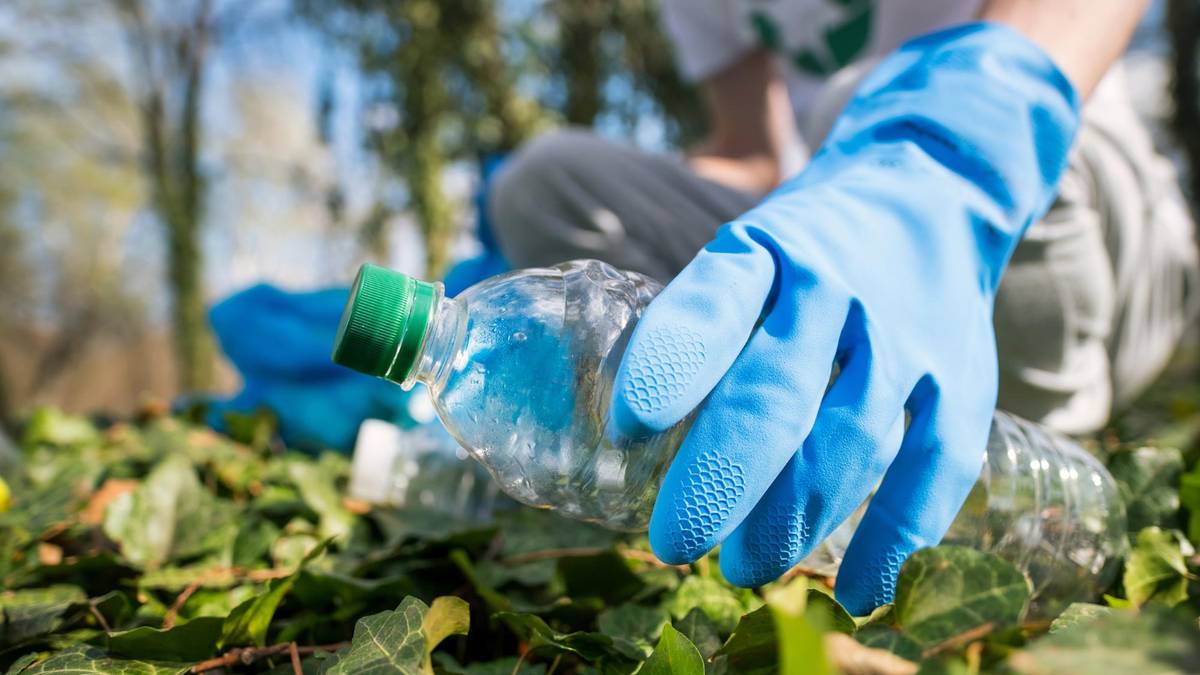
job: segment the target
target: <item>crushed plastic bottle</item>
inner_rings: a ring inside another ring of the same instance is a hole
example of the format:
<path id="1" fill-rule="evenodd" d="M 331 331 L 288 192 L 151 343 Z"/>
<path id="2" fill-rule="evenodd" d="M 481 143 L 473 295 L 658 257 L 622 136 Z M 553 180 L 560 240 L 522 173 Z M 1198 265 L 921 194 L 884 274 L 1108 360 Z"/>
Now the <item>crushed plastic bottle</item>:
<path id="1" fill-rule="evenodd" d="M 631 441 L 607 430 L 612 383 L 627 341 L 640 313 L 662 287 L 640 274 L 620 271 L 598 261 L 573 261 L 550 268 L 520 270 L 484 281 L 452 299 L 444 298 L 440 286 L 366 264 L 355 281 L 333 352 L 337 363 L 411 387 L 419 381 L 429 387 L 437 414 L 453 436 L 498 482 L 500 489 L 520 502 L 619 530 L 645 530 L 659 484 L 689 426 L 690 418 L 656 436 Z M 1000 412 L 995 419 L 984 472 L 946 540 L 993 551 L 1029 573 L 1041 597 L 1088 597 L 1108 581 L 1125 549 L 1124 510 L 1110 474 L 1079 445 Z M 824 571 L 834 571 L 858 521 L 853 516 L 805 562 Z"/>

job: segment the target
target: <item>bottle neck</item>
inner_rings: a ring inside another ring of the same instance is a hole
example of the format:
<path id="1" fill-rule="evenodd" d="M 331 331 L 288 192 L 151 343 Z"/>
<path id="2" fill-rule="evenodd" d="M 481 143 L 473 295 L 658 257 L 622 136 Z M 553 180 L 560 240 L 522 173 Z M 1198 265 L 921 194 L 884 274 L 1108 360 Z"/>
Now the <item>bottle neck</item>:
<path id="1" fill-rule="evenodd" d="M 438 391 L 445 380 L 465 338 L 467 320 L 465 306 L 457 301 L 443 296 L 439 293 L 436 304 L 432 312 L 426 334 L 420 348 L 414 365 L 407 377 L 402 381 L 401 386 L 407 391 L 418 381 L 424 383 L 434 392 Z"/>

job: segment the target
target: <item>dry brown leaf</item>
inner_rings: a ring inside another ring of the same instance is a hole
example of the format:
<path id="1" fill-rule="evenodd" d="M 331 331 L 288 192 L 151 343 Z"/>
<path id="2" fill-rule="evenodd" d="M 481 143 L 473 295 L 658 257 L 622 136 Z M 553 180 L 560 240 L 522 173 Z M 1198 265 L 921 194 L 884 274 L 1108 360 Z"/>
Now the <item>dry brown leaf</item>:
<path id="1" fill-rule="evenodd" d="M 80 515 L 81 522 L 91 525 L 97 525 L 102 524 L 107 506 L 123 495 L 133 491 L 138 487 L 139 481 L 131 479 L 108 479 L 91 496 L 87 505 Z"/>
<path id="2" fill-rule="evenodd" d="M 63 559 L 63 551 L 61 547 L 47 542 L 39 542 L 37 549 L 39 564 L 51 566 L 60 564 Z"/>

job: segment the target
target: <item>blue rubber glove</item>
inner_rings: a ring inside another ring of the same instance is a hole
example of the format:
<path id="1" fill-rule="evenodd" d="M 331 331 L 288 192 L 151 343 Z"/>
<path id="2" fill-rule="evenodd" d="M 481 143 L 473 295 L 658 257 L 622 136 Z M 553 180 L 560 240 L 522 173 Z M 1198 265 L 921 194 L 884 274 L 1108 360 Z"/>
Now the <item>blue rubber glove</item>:
<path id="1" fill-rule="evenodd" d="M 1078 125 L 1078 104 L 1073 88 L 1042 51 L 1013 30 L 995 24 L 973 24 L 915 39 L 888 59 L 865 81 L 808 169 L 719 233 L 648 308 L 635 330 L 615 383 L 611 422 L 619 433 L 636 436 L 665 430 L 703 404 L 664 480 L 650 523 L 650 540 L 655 553 L 668 564 L 695 560 L 722 541 L 720 567 L 731 582 L 749 587 L 771 581 L 800 560 L 879 486 L 841 566 L 835 593 L 850 611 L 861 615 L 890 600 L 900 565 L 913 551 L 939 542 L 980 474 L 997 390 L 997 366 L 992 320 L 993 297 L 1010 255 L 1027 227 L 1049 207 Z"/>

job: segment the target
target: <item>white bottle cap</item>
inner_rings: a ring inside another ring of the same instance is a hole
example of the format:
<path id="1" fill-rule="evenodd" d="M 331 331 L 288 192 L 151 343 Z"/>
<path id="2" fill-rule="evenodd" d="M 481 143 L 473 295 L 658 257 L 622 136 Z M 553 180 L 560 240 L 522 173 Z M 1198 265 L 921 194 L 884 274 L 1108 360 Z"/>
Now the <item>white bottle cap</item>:
<path id="1" fill-rule="evenodd" d="M 402 449 L 403 430 L 391 423 L 375 419 L 367 419 L 360 425 L 352 457 L 351 475 L 348 490 L 350 497 L 376 504 L 387 504 L 393 483 L 393 474 L 395 463 Z"/>

